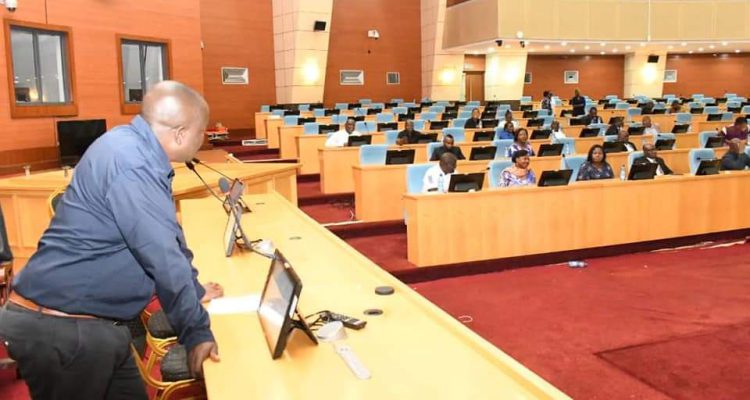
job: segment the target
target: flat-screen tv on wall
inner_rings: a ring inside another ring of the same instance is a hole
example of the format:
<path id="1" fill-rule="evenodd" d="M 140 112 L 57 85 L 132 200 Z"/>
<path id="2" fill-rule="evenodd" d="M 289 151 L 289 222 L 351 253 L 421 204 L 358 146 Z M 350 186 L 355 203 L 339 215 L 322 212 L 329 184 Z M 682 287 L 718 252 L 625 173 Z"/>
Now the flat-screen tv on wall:
<path id="1" fill-rule="evenodd" d="M 87 149 L 96 139 L 107 131 L 106 119 L 95 119 L 93 120 L 75 120 L 61 121 L 57 122 L 57 139 L 59 147 L 60 161 L 62 166 L 73 166 L 77 164 Z"/>

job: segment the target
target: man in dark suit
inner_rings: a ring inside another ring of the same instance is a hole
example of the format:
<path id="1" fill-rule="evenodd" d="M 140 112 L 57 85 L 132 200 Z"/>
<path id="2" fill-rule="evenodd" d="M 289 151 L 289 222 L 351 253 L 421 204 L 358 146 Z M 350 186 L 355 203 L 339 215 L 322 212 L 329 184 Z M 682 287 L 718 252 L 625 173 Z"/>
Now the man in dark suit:
<path id="1" fill-rule="evenodd" d="M 466 159 L 459 147 L 455 146 L 454 141 L 454 137 L 450 134 L 446 134 L 443 140 L 443 145 L 435 149 L 429 161 L 438 161 L 444 153 L 451 153 L 459 160 L 464 160 Z"/>
<path id="2" fill-rule="evenodd" d="M 623 144 L 628 152 L 632 152 L 637 150 L 637 148 L 635 144 L 630 141 L 629 140 L 629 132 L 625 129 L 621 128 L 618 133 L 617 135 L 617 139 L 615 142 Z"/>
<path id="3" fill-rule="evenodd" d="M 407 120 L 405 123 L 405 129 L 398 133 L 396 144 L 400 146 L 406 144 L 414 144 L 418 143 L 421 133 L 421 132 L 414 130 L 414 120 Z"/>
<path id="4" fill-rule="evenodd" d="M 602 117 L 598 116 L 598 112 L 596 107 L 591 107 L 588 114 L 584 117 L 583 118 L 584 124 L 587 126 L 593 124 L 598 124 L 603 123 L 603 121 Z"/>
<path id="5" fill-rule="evenodd" d="M 481 116 L 480 111 L 477 107 L 471 111 L 473 112 L 472 113 L 471 118 L 467 119 L 465 123 L 464 128 L 469 129 L 476 128 L 480 128 L 481 126 Z"/>
<path id="6" fill-rule="evenodd" d="M 584 109 L 586 102 L 584 97 L 580 95 L 579 89 L 575 89 L 574 93 L 574 97 L 570 100 L 570 104 L 573 108 L 573 117 L 578 116 L 586 114 Z"/>
<path id="7" fill-rule="evenodd" d="M 674 172 L 668 167 L 663 159 L 657 156 L 657 152 L 654 144 L 648 143 L 643 144 L 643 149 L 644 157 L 636 158 L 633 162 L 634 165 L 649 164 L 658 164 L 656 175 L 670 175 Z"/>

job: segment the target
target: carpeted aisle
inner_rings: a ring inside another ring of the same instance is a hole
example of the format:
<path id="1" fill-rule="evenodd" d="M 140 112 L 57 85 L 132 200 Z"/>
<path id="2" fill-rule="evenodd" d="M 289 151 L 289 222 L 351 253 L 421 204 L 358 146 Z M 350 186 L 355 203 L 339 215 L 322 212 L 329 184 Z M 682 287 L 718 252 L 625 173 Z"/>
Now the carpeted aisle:
<path id="1" fill-rule="evenodd" d="M 469 327 L 573 397 L 579 399 L 657 399 L 672 398 L 689 399 L 750 398 L 750 379 L 746 379 L 749 340 L 746 331 L 736 328 L 750 325 L 750 247 L 745 244 L 726 248 L 686 250 L 629 255 L 591 260 L 587 269 L 572 269 L 561 265 L 528 268 L 496 273 L 432 281 L 413 285 L 419 292 L 455 317 L 474 318 Z"/>

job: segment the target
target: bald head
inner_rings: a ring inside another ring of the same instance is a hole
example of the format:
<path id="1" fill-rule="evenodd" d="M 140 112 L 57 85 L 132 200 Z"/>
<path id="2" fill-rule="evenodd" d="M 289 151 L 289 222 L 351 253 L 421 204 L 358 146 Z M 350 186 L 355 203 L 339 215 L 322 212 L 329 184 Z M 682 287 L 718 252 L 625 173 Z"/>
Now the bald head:
<path id="1" fill-rule="evenodd" d="M 141 115 L 154 132 L 171 161 L 185 162 L 193 158 L 201 145 L 208 120 L 208 105 L 200 94 L 184 84 L 174 81 L 162 81 L 149 89 L 142 103 Z"/>
<path id="2" fill-rule="evenodd" d="M 440 156 L 439 163 L 440 167 L 443 172 L 447 174 L 452 173 L 456 170 L 457 159 L 455 155 L 449 152 L 445 152 Z"/>

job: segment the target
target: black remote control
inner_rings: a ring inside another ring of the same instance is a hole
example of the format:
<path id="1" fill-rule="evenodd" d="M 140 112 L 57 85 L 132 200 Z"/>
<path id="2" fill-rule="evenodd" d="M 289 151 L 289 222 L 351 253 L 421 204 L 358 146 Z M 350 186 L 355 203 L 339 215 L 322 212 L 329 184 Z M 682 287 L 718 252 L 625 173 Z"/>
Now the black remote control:
<path id="1" fill-rule="evenodd" d="M 331 312 L 328 312 L 328 319 L 332 321 L 338 321 L 342 322 L 345 327 L 350 329 L 359 330 L 365 327 L 367 321 L 357 319 L 353 317 L 348 316 Z"/>

